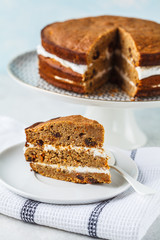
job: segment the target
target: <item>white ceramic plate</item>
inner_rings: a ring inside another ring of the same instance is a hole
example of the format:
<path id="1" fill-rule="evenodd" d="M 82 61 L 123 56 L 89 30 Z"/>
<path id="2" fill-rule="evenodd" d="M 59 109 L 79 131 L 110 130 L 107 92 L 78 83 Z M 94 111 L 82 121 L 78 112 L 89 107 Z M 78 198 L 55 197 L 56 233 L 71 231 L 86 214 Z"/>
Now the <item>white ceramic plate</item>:
<path id="1" fill-rule="evenodd" d="M 53 179 L 45 177 L 30 171 L 30 166 L 25 160 L 23 151 L 24 143 L 22 143 L 9 148 L 0 154 L 0 182 L 6 187 L 10 190 L 24 197 L 35 200 L 48 203 L 61 204 L 81 204 L 97 202 L 103 200 L 111 198 L 127 190 L 130 186 L 116 171 L 111 169 L 112 183 L 110 184 L 93 184 L 95 185 L 87 184 L 77 184 Z M 134 161 L 120 150 L 116 149 L 111 149 L 114 156 L 118 165 L 125 170 L 128 174 L 137 179 L 138 173 L 138 169 Z"/>

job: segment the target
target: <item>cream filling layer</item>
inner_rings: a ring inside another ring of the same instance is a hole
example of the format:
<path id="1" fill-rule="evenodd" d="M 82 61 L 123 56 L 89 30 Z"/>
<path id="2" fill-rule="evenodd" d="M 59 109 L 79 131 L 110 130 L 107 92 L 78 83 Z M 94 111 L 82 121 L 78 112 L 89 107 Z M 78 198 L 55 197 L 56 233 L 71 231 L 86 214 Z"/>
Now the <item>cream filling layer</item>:
<path id="1" fill-rule="evenodd" d="M 54 78 L 60 80 L 65 81 L 67 83 L 71 84 L 76 83 L 79 85 L 85 85 L 84 82 L 80 84 L 78 84 L 79 83 L 72 80 L 64 78 L 54 75 Z"/>
<path id="2" fill-rule="evenodd" d="M 97 73 L 93 78 L 94 79 L 96 79 L 102 77 L 103 75 L 111 70 L 111 68 L 108 68 L 108 70 L 105 69 Z M 78 83 L 79 82 L 76 82 L 72 80 L 64 78 L 58 76 L 54 76 L 55 79 L 61 80 L 71 84 L 75 83 L 79 84 Z M 86 82 L 84 82 L 78 85 L 86 85 Z"/>
<path id="3" fill-rule="evenodd" d="M 131 85 L 136 88 L 136 86 L 134 82 L 132 82 L 128 76 L 116 66 L 115 67 L 116 71 L 118 72 L 123 79 L 125 79 L 125 81 L 126 81 Z M 154 88 L 160 88 L 160 84 L 156 84 L 158 85 L 152 85 L 149 87 Z"/>
<path id="4" fill-rule="evenodd" d="M 38 45 L 37 48 L 37 52 L 38 54 L 49 58 L 54 59 L 59 62 L 65 67 L 70 68 L 75 72 L 80 73 L 78 74 L 83 74 L 87 71 L 88 67 L 87 65 L 77 64 L 70 62 L 59 57 L 46 51 L 43 47 L 42 45 Z M 135 67 L 136 71 L 137 71 L 139 80 L 141 80 L 148 77 L 156 75 L 160 75 L 160 65 L 156 66 L 146 66 L 140 67 L 142 66 Z M 121 57 L 125 59 L 128 63 L 134 67 L 133 63 L 132 62 L 132 58 L 130 61 L 124 54 L 123 55 L 119 49 L 116 49 L 114 53 L 117 55 L 121 55 Z M 106 58 L 109 59 L 111 58 L 112 54 L 110 54 L 107 50 L 106 53 Z M 66 81 L 70 81 L 70 83 L 74 83 L 73 82 L 68 79 L 66 79 Z M 62 78 L 61 78 L 61 79 L 65 80 Z"/>
<path id="5" fill-rule="evenodd" d="M 120 56 L 124 59 L 125 59 L 126 62 L 133 67 L 134 67 L 133 62 L 132 64 L 133 59 L 131 57 L 131 60 L 126 57 L 119 49 L 116 49 L 114 53 L 116 53 L 114 54 Z"/>
<path id="6" fill-rule="evenodd" d="M 158 85 L 152 85 L 152 88 L 160 88 L 160 84 L 156 84 Z"/>
<path id="7" fill-rule="evenodd" d="M 125 82 L 126 81 L 135 88 L 136 88 L 135 83 L 131 81 L 129 77 L 120 69 L 116 66 L 114 67 L 115 69 L 120 75 L 124 80 L 125 78 Z"/>
<path id="8" fill-rule="evenodd" d="M 38 54 L 43 56 L 49 58 L 53 59 L 57 61 L 63 65 L 65 67 L 70 68 L 75 72 L 80 73 L 78 74 L 83 74 L 87 71 L 88 67 L 87 65 L 77 64 L 70 62 L 59 57 L 46 51 L 43 47 L 42 45 L 38 45 L 37 48 L 37 52 Z"/>
<path id="9" fill-rule="evenodd" d="M 53 151 L 70 150 L 75 150 L 75 151 L 80 153 L 82 152 L 86 152 L 90 154 L 93 154 L 94 157 L 98 156 L 103 158 L 107 158 L 108 155 L 107 154 L 104 150 L 105 149 L 99 148 L 93 148 L 83 147 L 71 146 L 73 145 L 67 146 L 58 146 L 58 148 L 54 146 L 46 144 L 44 144 L 44 151 Z M 29 148 L 35 148 L 36 146 L 32 144 L 28 143 L 26 144 L 30 145 L 28 147 L 24 147 L 24 152 Z"/>
<path id="10" fill-rule="evenodd" d="M 102 173 L 107 174 L 109 175 L 110 173 L 108 169 L 102 168 L 86 167 L 87 166 L 83 167 L 79 166 L 78 167 L 70 166 L 65 166 L 57 164 L 51 164 L 41 163 L 35 162 L 37 163 L 32 163 L 34 164 L 42 166 L 46 166 L 56 169 L 67 170 L 68 172 L 72 172 L 87 173 Z"/>
<path id="11" fill-rule="evenodd" d="M 138 73 L 139 80 L 145 79 L 145 78 L 157 75 L 160 75 L 160 66 L 145 66 L 141 67 L 140 66 L 136 67 L 136 70 Z"/>
<path id="12" fill-rule="evenodd" d="M 139 80 L 141 80 L 145 78 L 157 75 L 160 75 L 160 65 L 156 66 L 141 66 L 135 67 L 132 61 L 133 61 L 132 57 L 130 61 L 124 54 L 123 55 L 119 49 L 116 49 L 115 52 L 116 55 L 120 55 L 122 58 L 126 60 L 126 62 L 136 69 L 136 72 L 137 70 Z"/>

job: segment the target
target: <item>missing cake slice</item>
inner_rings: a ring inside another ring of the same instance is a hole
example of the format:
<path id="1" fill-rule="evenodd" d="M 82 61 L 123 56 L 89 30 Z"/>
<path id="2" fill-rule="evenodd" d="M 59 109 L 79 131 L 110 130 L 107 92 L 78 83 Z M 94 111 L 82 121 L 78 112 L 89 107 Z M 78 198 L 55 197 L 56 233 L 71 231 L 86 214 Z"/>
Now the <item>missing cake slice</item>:
<path id="1" fill-rule="evenodd" d="M 97 183 L 111 183 L 111 178 L 107 161 L 108 157 L 103 148 L 102 148 L 104 140 L 104 127 L 96 121 L 88 119 L 80 115 L 74 115 L 72 116 L 62 117 L 53 119 L 46 122 L 42 122 L 36 123 L 25 129 L 26 136 L 25 153 L 26 161 L 30 162 L 31 168 L 38 173 L 45 176 L 61 180 L 79 183 L 88 183 L 92 184 Z"/>

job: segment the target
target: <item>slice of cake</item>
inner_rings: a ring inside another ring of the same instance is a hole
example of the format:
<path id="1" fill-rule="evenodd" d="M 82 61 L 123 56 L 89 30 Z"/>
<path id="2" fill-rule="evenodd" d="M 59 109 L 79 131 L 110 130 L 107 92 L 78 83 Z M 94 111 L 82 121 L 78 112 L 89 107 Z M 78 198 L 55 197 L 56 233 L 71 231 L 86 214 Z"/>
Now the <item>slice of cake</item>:
<path id="1" fill-rule="evenodd" d="M 74 115 L 72 116 L 62 117 L 53 119 L 46 122 L 39 122 L 25 129 L 26 136 L 25 153 L 26 161 L 30 162 L 30 165 L 33 170 L 42 175 L 56 179 L 78 183 L 111 183 L 111 178 L 107 161 L 108 157 L 103 148 L 102 148 L 104 140 L 104 127 L 96 121 L 88 119 L 79 115 Z"/>
<path id="2" fill-rule="evenodd" d="M 112 82 L 116 78 L 117 82 L 128 95 L 133 97 L 138 96 L 154 96 L 160 94 L 160 24 L 154 22 L 141 19 L 113 16 L 98 16 L 71 20 L 53 23 L 42 29 L 41 34 L 41 44 L 37 49 L 39 61 L 39 73 L 42 78 L 53 85 L 61 88 L 79 93 L 90 93 L 104 84 L 108 81 Z"/>

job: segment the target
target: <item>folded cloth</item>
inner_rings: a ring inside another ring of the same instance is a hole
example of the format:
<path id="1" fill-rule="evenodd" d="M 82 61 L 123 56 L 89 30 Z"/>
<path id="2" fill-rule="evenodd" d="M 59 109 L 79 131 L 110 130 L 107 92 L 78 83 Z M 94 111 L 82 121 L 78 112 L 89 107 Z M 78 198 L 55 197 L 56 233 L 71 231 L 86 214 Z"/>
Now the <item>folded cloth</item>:
<path id="1" fill-rule="evenodd" d="M 19 219 L 25 222 L 34 223 L 61 229 L 72 232 L 88 235 L 92 237 L 97 237 L 105 239 L 120 240 L 138 240 L 142 238 L 155 220 L 160 214 L 160 147 L 154 148 L 143 148 L 129 152 L 127 150 L 125 154 L 130 154 L 133 160 L 137 163 L 139 170 L 139 176 L 138 180 L 143 183 L 154 188 L 158 192 L 152 196 L 140 196 L 131 188 L 128 190 L 112 199 L 92 204 L 80 205 L 56 205 L 43 203 L 27 199 L 13 193 L 0 185 L 0 213 Z M 13 120 L 4 117 L 0 117 L 0 150 L 4 149 L 4 146 L 7 147 L 4 141 L 11 136 L 12 141 L 12 144 L 16 143 L 25 138 L 22 132 L 22 126 Z M 9 147 L 11 142 L 8 142 Z M 17 130 L 15 132 L 15 126 Z"/>

